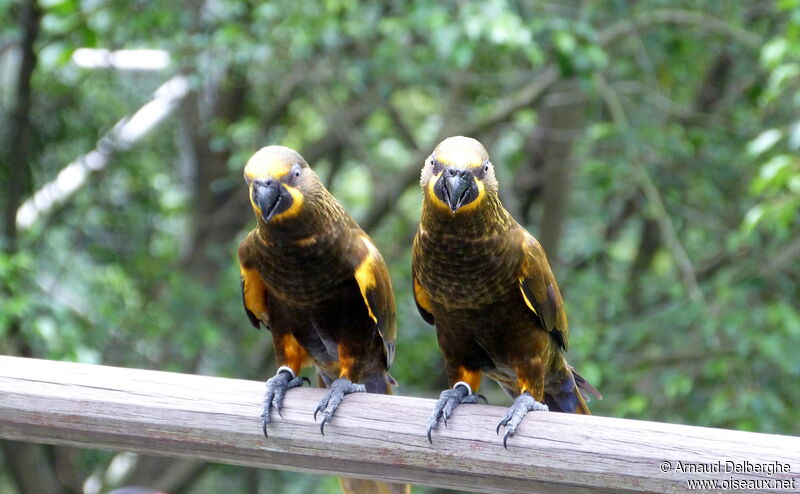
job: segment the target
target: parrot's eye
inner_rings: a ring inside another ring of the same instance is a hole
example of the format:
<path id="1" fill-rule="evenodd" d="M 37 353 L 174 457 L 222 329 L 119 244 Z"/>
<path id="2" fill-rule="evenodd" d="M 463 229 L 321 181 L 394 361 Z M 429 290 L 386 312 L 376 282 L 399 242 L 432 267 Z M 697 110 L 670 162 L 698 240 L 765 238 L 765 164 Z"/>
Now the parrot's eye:
<path id="1" fill-rule="evenodd" d="M 433 173 L 433 174 L 437 174 L 441 172 L 443 170 L 443 166 L 441 162 L 440 162 L 434 158 L 431 158 L 431 166 Z"/>
<path id="2" fill-rule="evenodd" d="M 485 177 L 489 170 L 490 166 L 490 162 L 486 161 L 480 168 L 473 168 L 472 171 L 473 175 L 478 179 L 481 180 Z"/>
<path id="3" fill-rule="evenodd" d="M 290 181 L 291 183 L 295 183 L 300 177 L 302 172 L 301 166 L 299 164 L 295 164 L 292 168 L 290 176 Z"/>

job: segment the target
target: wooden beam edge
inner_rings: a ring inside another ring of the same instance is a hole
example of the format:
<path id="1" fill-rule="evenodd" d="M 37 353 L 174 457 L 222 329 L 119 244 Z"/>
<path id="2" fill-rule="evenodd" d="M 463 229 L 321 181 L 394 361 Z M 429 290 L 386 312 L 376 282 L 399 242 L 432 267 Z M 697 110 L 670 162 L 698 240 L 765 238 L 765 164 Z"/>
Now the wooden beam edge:
<path id="1" fill-rule="evenodd" d="M 0 356 L 0 438 L 191 458 L 223 463 L 416 483 L 471 491 L 516 492 L 686 492 L 688 479 L 749 479 L 755 481 L 792 480 L 800 469 L 800 438 L 602 417 L 530 412 L 505 451 L 494 429 L 505 408 L 481 405 L 460 406 L 449 421 L 435 430 L 432 446 L 426 440 L 424 423 L 435 401 L 411 397 L 360 394 L 348 395 L 322 437 L 311 413 L 325 390 L 301 388 L 288 392 L 281 418 L 274 414 L 267 439 L 261 434 L 259 420 L 264 385 L 260 382 Z M 789 465 L 789 472 L 685 472 L 677 464 L 688 465 L 735 465 L 780 463 Z M 672 464 L 668 472 L 660 471 L 665 461 Z"/>

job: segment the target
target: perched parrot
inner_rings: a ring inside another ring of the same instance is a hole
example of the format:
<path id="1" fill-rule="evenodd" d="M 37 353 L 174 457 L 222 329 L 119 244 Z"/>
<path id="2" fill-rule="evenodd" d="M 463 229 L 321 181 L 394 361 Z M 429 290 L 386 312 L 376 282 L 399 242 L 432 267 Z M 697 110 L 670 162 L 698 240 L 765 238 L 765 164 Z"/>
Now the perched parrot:
<path id="1" fill-rule="evenodd" d="M 517 223 L 501 204 L 494 168 L 483 145 L 475 139 L 459 136 L 443 140 L 425 162 L 421 172 L 423 198 L 420 224 L 413 243 L 412 268 L 414 299 L 424 321 L 435 326 L 451 389 L 442 392 L 427 423 L 428 440 L 442 417 L 446 420 L 460 403 L 475 403 L 480 395 L 476 395 L 483 373 L 496 381 L 515 400 L 497 427 L 505 426 L 504 447 L 528 411 L 548 410 L 589 415 L 585 392 L 601 397 L 599 393 L 568 365 L 564 355 L 568 340 L 567 319 L 559 289 L 543 249 L 536 239 Z"/>
<path id="2" fill-rule="evenodd" d="M 354 392 L 391 393 L 391 385 L 396 384 L 388 372 L 395 353 L 395 303 L 389 275 L 383 259 L 373 242 L 322 184 L 318 177 L 297 151 L 281 146 L 268 146 L 255 153 L 245 166 L 244 175 L 257 225 L 240 244 L 238 251 L 244 307 L 250 322 L 257 328 L 262 325 L 271 331 L 278 365 L 276 375 L 267 380 L 262 416 L 262 430 L 266 437 L 271 410 L 280 411 L 286 390 L 303 385 L 304 379 L 298 375 L 302 367 L 314 364 L 320 381 L 330 389 L 314 411 L 314 416 L 321 412 L 320 433 L 331 419 L 344 396 Z M 373 493 L 408 493 L 411 489 L 405 485 L 341 478 L 345 492 Z"/>
<path id="3" fill-rule="evenodd" d="M 395 303 L 389 275 L 382 256 L 371 240 L 322 184 L 314 172 L 297 152 L 283 146 L 270 146 L 261 149 L 250 158 L 243 171 L 257 225 L 240 244 L 238 251 L 244 307 L 250 322 L 257 328 L 261 325 L 271 330 L 278 367 L 276 375 L 267 380 L 262 419 L 263 432 L 266 437 L 271 410 L 280 411 L 286 390 L 304 384 L 299 372 L 303 366 L 315 365 L 320 381 L 330 389 L 313 413 L 321 413 L 321 433 L 345 395 L 354 392 L 390 393 L 394 379 L 387 373 L 395 354 Z M 360 492 L 407 492 L 407 486 L 351 479 L 341 479 L 346 490 Z"/>

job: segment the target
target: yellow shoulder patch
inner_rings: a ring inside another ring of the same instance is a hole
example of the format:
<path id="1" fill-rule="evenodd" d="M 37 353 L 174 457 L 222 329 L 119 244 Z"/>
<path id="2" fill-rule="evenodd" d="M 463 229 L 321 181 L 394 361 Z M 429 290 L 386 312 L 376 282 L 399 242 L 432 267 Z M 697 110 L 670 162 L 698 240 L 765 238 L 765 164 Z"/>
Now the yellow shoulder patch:
<path id="1" fill-rule="evenodd" d="M 522 295 L 524 301 L 528 308 L 538 317 L 539 315 L 532 303 L 527 296 L 525 288 L 523 284 L 525 280 L 523 278 L 519 278 L 519 288 Z"/>
<path id="2" fill-rule="evenodd" d="M 268 314 L 266 300 L 266 287 L 258 272 L 254 269 L 245 268 L 240 266 L 240 272 L 243 282 L 243 295 L 246 308 L 255 315 L 258 319 L 267 324 L 268 320 Z"/>
<path id="3" fill-rule="evenodd" d="M 423 309 L 429 313 L 433 312 L 432 304 L 429 295 L 417 280 L 414 276 L 413 283 L 414 296 L 418 305 Z"/>
<path id="4" fill-rule="evenodd" d="M 526 231 L 523 232 L 521 245 L 524 253 L 524 259 L 522 269 L 521 269 L 523 276 L 519 278 L 519 288 L 524 301 L 527 306 L 537 317 L 541 317 L 536 310 L 526 291 L 525 280 L 526 282 L 525 275 L 527 273 L 530 266 L 530 253 L 528 250 L 528 246 L 530 242 L 534 242 L 538 243 L 535 238 Z"/>
<path id="5" fill-rule="evenodd" d="M 379 254 L 377 249 L 366 236 L 361 236 L 362 241 L 368 250 L 368 254 L 364 258 L 356 269 L 355 273 L 355 277 L 360 289 L 364 302 L 373 321 L 377 324 L 377 318 L 373 312 L 368 300 L 368 291 L 376 286 L 376 282 L 374 266 L 376 258 Z"/>

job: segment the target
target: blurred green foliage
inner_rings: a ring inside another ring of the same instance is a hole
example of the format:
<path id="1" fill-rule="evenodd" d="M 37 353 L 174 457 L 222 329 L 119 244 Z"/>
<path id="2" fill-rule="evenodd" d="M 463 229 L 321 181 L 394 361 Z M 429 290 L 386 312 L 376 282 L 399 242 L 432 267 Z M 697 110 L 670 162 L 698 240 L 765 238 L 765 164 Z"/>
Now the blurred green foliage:
<path id="1" fill-rule="evenodd" d="M 498 167 L 504 201 L 517 218 L 538 236 L 548 210 L 549 173 L 571 161 L 562 196 L 567 198 L 553 259 L 572 325 L 569 361 L 606 396 L 591 406 L 596 414 L 799 435 L 800 360 L 793 354 L 800 345 L 800 90 L 800 2 L 581 1 L 373 2 L 330 0 L 315 2 L 191 2 L 178 9 L 169 1 L 46 0 L 37 44 L 38 63 L 32 77 L 31 144 L 28 158 L 10 157 L 3 137 L 1 190 L 23 189 L 26 198 L 96 143 L 122 116 L 134 113 L 169 76 L 185 74 L 193 90 L 173 116 L 131 149 L 113 154 L 108 168 L 93 175 L 68 201 L 48 212 L 0 253 L 0 351 L 55 359 L 259 379 L 274 373 L 269 336 L 252 329 L 242 313 L 234 248 L 253 223 L 240 173 L 247 157 L 263 145 L 279 143 L 299 149 L 350 212 L 367 225 L 389 264 L 398 303 L 398 353 L 392 373 L 401 383 L 399 394 L 434 397 L 446 383 L 434 331 L 418 316 L 411 297 L 409 251 L 419 213 L 420 195 L 413 179 L 423 156 L 442 137 L 474 128 Z M 339 492 L 334 478 L 214 466 L 181 488 L 188 492 Z M 27 1 L 0 2 L 0 104 L 2 134 L 15 125 L 17 46 L 24 27 L 17 19 Z M 166 49 L 173 63 L 164 71 L 86 70 L 70 61 L 79 47 Z M 76 476 L 101 478 L 113 454 L 88 452 L 75 459 Z M 554 164 L 537 153 L 535 135 L 566 145 L 570 154 Z M 554 117 L 575 107 L 583 117 L 567 130 L 547 127 Z M 543 97 L 524 98 L 529 86 L 554 74 Z M 492 382 L 484 388 L 492 404 L 509 403 Z M 29 171 L 29 180 L 14 182 L 10 169 L 19 166 Z M 646 193 L 643 179 L 653 182 L 662 208 Z M 0 491 L 13 490 L 9 474 L 0 471 Z M 701 296 L 691 296 L 693 278 Z"/>

